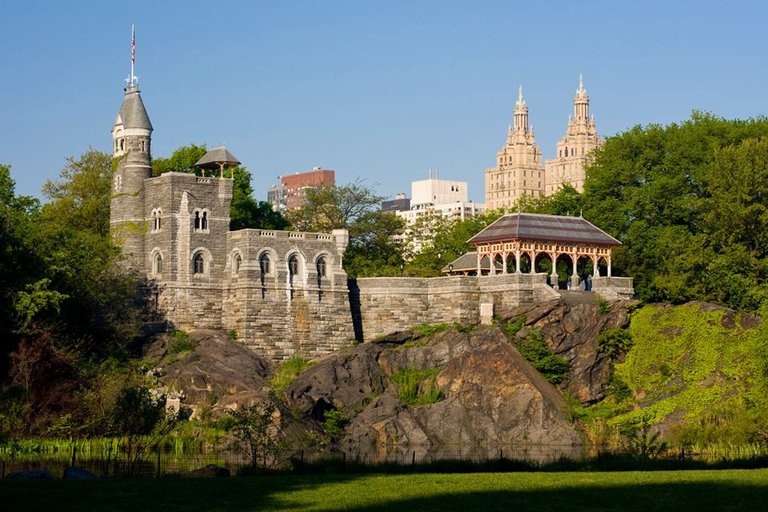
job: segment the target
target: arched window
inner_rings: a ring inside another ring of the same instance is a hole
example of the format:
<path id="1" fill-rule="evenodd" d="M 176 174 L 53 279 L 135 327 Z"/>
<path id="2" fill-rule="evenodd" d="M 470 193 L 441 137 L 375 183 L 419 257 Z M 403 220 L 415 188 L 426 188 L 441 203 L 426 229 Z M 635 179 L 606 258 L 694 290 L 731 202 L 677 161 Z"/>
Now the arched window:
<path id="1" fill-rule="evenodd" d="M 202 221 L 201 226 L 202 224 L 202 230 L 207 230 L 208 228 L 208 212 L 204 210 L 202 213 Z"/>
<path id="2" fill-rule="evenodd" d="M 327 264 L 326 259 L 323 255 L 317 259 L 316 266 L 318 281 L 323 278 L 327 277 Z"/>
<path id="3" fill-rule="evenodd" d="M 290 256 L 288 261 L 289 279 L 290 286 L 293 287 L 296 277 L 299 273 L 299 260 L 298 255 L 294 254 Z"/>
<path id="4" fill-rule="evenodd" d="M 153 274 L 156 275 L 162 274 L 163 270 L 163 261 L 162 256 L 159 252 L 154 256 L 153 267 Z"/>
<path id="5" fill-rule="evenodd" d="M 234 255 L 233 264 L 233 272 L 234 274 L 238 274 L 242 263 L 242 256 L 238 253 Z"/>
<path id="6" fill-rule="evenodd" d="M 263 253 L 259 258 L 259 266 L 262 277 L 270 274 L 271 268 L 271 263 L 269 255 L 267 253 Z"/>
<path id="7" fill-rule="evenodd" d="M 200 213 L 201 212 L 196 210 L 194 213 L 195 214 L 194 223 L 194 228 L 196 231 L 201 229 L 201 224 Z"/>
<path id="8" fill-rule="evenodd" d="M 205 270 L 204 256 L 202 252 L 197 252 L 193 258 L 193 274 L 204 274 Z"/>

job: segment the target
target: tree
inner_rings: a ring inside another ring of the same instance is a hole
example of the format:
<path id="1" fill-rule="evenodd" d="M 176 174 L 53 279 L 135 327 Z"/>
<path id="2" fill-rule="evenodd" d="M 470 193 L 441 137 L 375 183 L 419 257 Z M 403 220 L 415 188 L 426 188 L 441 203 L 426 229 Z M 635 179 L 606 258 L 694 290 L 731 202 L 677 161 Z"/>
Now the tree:
<path id="1" fill-rule="evenodd" d="M 347 229 L 349 233 L 349 246 L 345 256 L 344 267 L 351 277 L 364 276 L 399 275 L 403 261 L 401 237 L 403 233 L 404 222 L 394 214 L 380 212 L 378 208 L 382 198 L 359 180 L 346 185 L 316 188 L 307 190 L 305 201 L 301 207 L 289 213 L 289 220 L 295 229 L 306 231 L 329 232 L 335 229 Z"/>
<path id="2" fill-rule="evenodd" d="M 638 127 L 608 139 L 596 152 L 594 162 L 587 167 L 584 193 L 581 198 L 586 218 L 624 243 L 614 251 L 613 266 L 617 273 L 634 276 L 636 293 L 645 300 L 681 302 L 693 299 L 710 300 L 737 308 L 756 309 L 767 299 L 764 285 L 767 265 L 764 236 L 766 199 L 764 187 L 768 126 L 766 118 L 729 121 L 711 115 L 695 112 L 689 121 L 664 127 L 657 125 Z"/>
<path id="3" fill-rule="evenodd" d="M 276 397 L 271 393 L 267 398 L 249 405 L 245 405 L 229 412 L 229 428 L 237 440 L 236 447 L 247 455 L 251 463 L 251 468 L 272 468 L 282 463 L 281 456 L 285 449 L 285 445 L 281 437 L 280 416 Z"/>
<path id="4" fill-rule="evenodd" d="M 61 172 L 58 180 L 48 180 L 43 187 L 43 194 L 51 201 L 44 208 L 44 214 L 53 222 L 83 230 L 106 238 L 109 233 L 110 199 L 113 168 L 113 158 L 105 153 L 90 149 L 79 158 L 69 157 L 66 166 Z"/>
<path id="5" fill-rule="evenodd" d="M 348 185 L 312 188 L 307 190 L 304 203 L 301 207 L 289 212 L 288 219 L 295 228 L 301 231 L 308 231 L 329 232 L 335 229 L 349 229 L 351 239 L 363 233 L 355 230 L 355 224 L 358 219 L 365 214 L 374 211 L 383 198 L 375 194 L 373 190 L 363 185 L 363 181 L 359 179 Z"/>

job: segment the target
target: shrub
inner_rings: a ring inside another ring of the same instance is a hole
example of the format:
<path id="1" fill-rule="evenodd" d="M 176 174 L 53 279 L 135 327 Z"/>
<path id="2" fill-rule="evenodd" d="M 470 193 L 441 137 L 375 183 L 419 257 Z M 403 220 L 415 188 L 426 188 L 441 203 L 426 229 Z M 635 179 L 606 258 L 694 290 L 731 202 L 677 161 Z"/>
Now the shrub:
<path id="1" fill-rule="evenodd" d="M 514 338 L 517 333 L 525 326 L 526 318 L 525 316 L 520 316 L 515 319 L 504 324 L 503 329 L 505 333 L 510 339 Z"/>
<path id="2" fill-rule="evenodd" d="M 416 326 L 411 330 L 415 333 L 423 337 L 427 337 L 449 329 L 455 326 L 454 324 L 448 323 L 440 323 L 438 324 L 421 324 Z"/>
<path id="3" fill-rule="evenodd" d="M 287 387 L 291 385 L 299 374 L 313 364 L 311 362 L 299 356 L 293 356 L 285 361 L 275 374 L 271 381 L 271 384 L 274 389 L 279 392 L 283 392 Z"/>
<path id="4" fill-rule="evenodd" d="M 411 367 L 398 371 L 391 376 L 392 381 L 398 386 L 398 396 L 403 403 L 410 406 L 422 405 L 436 403 L 442 399 L 442 393 L 436 385 L 435 380 L 440 371 L 440 368 L 421 370 Z"/>
<path id="5" fill-rule="evenodd" d="M 598 338 L 598 350 L 612 358 L 620 354 L 627 352 L 632 346 L 632 337 L 628 330 L 620 328 L 616 328 L 603 331 Z"/>
<path id="6" fill-rule="evenodd" d="M 174 330 L 171 336 L 172 340 L 167 350 L 172 354 L 178 354 L 192 351 L 195 347 L 195 344 L 191 340 L 188 334 L 182 330 Z"/>
<path id="7" fill-rule="evenodd" d="M 349 420 L 341 410 L 331 409 L 324 412 L 324 419 L 322 425 L 324 431 L 332 440 L 336 440 L 344 433 L 344 429 Z"/>
<path id="8" fill-rule="evenodd" d="M 544 339 L 537 333 L 531 332 L 525 339 L 518 341 L 517 347 L 523 357 L 552 384 L 558 385 L 565 379 L 570 368 L 568 361 L 564 357 L 552 353 L 548 347 Z"/>
<path id="9" fill-rule="evenodd" d="M 600 315 L 604 315 L 608 313 L 610 310 L 610 303 L 603 298 L 599 296 L 597 296 L 596 301 L 598 312 Z"/>

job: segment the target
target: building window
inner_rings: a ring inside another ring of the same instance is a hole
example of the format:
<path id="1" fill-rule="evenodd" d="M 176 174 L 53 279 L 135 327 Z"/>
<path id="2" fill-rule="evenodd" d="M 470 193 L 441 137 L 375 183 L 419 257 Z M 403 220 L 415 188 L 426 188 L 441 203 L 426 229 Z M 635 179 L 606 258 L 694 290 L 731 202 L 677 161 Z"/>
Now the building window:
<path id="1" fill-rule="evenodd" d="M 327 266 L 326 257 L 322 256 L 318 258 L 316 265 L 318 280 L 319 281 L 327 276 Z"/>
<path id="2" fill-rule="evenodd" d="M 194 231 L 208 231 L 208 219 L 209 221 L 208 211 L 205 209 L 196 209 L 194 212 Z"/>
<path id="3" fill-rule="evenodd" d="M 296 279 L 299 274 L 299 260 L 298 255 L 294 254 L 290 256 L 288 261 L 289 281 L 290 286 L 293 287 L 295 283 Z"/>
<path id="4" fill-rule="evenodd" d="M 159 231 L 161 228 L 161 221 L 162 211 L 159 209 L 155 209 L 151 211 L 152 223 L 152 231 Z"/>
<path id="5" fill-rule="evenodd" d="M 234 274 L 238 274 L 242 263 L 242 256 L 238 253 L 234 255 L 233 264 L 233 272 Z"/>
<path id="6" fill-rule="evenodd" d="M 193 258 L 193 274 L 205 274 L 205 268 L 204 257 L 202 252 L 197 252 Z"/>
<path id="7" fill-rule="evenodd" d="M 156 276 L 162 274 L 163 270 L 163 261 L 161 253 L 157 253 L 154 258 L 153 265 L 153 274 Z"/>

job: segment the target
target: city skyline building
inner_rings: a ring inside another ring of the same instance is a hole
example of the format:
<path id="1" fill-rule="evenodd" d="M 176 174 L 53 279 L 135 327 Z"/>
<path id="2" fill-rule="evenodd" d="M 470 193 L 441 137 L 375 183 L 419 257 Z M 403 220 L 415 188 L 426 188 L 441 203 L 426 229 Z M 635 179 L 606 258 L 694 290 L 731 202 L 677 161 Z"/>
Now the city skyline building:
<path id="1" fill-rule="evenodd" d="M 304 203 L 306 196 L 308 190 L 323 187 L 331 187 L 335 186 L 335 171 L 330 169 L 324 169 L 316 166 L 313 170 L 305 172 L 299 172 L 292 174 L 279 177 L 280 181 L 278 185 L 271 186 L 267 191 L 267 200 L 273 207 L 277 211 L 282 211 L 293 210 L 301 207 Z"/>
<path id="2" fill-rule="evenodd" d="M 557 142 L 557 153 L 555 158 L 542 161 L 542 153 L 535 141 L 533 127 L 529 125 L 529 112 L 520 86 L 514 112 L 514 125 L 509 128 L 506 143 L 497 154 L 496 167 L 485 169 L 485 205 L 487 209 L 507 209 L 513 207 L 522 196 L 540 197 L 555 194 L 563 185 L 570 185 L 582 193 L 585 176 L 585 167 L 588 162 L 592 151 L 602 143 L 596 130 L 594 116 L 590 116 L 589 107 L 589 97 L 583 83 L 583 75 L 580 75 L 578 88 L 574 97 L 574 113 L 569 118 L 566 134 Z"/>

